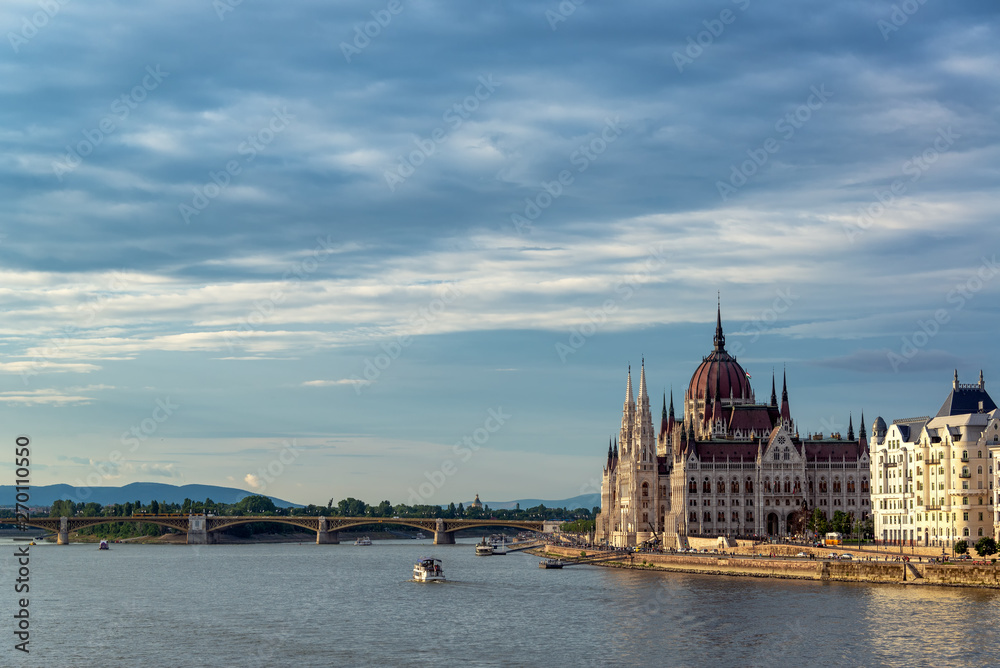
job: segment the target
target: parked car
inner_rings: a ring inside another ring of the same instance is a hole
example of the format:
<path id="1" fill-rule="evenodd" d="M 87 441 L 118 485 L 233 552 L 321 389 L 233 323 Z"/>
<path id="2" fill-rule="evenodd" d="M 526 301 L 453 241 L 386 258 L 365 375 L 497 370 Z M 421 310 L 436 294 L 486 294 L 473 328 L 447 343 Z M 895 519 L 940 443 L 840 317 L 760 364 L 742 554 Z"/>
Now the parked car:
<path id="1" fill-rule="evenodd" d="M 826 558 L 833 559 L 838 559 L 839 557 L 838 553 L 832 552 L 826 556 L 828 557 Z"/>
<path id="2" fill-rule="evenodd" d="M 797 557 L 808 557 L 808 554 L 804 552 L 800 552 L 795 555 Z"/>
<path id="3" fill-rule="evenodd" d="M 841 554 L 839 558 L 842 560 L 852 560 L 852 555 L 847 553 L 843 553 L 845 554 Z"/>

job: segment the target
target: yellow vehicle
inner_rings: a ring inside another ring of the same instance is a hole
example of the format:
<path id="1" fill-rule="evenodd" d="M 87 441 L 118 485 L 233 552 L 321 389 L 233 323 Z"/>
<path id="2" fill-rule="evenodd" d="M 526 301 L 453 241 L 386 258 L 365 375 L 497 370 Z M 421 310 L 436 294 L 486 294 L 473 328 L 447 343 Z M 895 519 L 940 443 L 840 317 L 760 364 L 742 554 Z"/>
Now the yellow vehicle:
<path id="1" fill-rule="evenodd" d="M 831 545 L 841 545 L 843 538 L 842 534 L 838 532 L 830 532 L 825 534 L 824 541 L 824 545 L 830 546 Z"/>

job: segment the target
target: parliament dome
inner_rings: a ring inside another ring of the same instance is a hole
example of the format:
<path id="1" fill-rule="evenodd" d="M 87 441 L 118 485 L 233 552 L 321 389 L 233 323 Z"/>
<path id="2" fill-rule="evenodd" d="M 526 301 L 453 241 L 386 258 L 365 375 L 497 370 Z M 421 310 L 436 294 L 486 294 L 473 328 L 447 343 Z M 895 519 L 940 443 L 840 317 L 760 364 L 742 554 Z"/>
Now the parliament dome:
<path id="1" fill-rule="evenodd" d="M 720 399 L 727 399 L 731 396 L 737 399 L 744 398 L 749 400 L 752 396 L 752 389 L 747 374 L 738 362 L 725 349 L 725 338 L 722 330 L 720 310 L 717 316 L 717 324 L 713 352 L 704 359 L 691 378 L 688 391 L 689 399 L 710 401 L 715 395 L 717 388 Z"/>

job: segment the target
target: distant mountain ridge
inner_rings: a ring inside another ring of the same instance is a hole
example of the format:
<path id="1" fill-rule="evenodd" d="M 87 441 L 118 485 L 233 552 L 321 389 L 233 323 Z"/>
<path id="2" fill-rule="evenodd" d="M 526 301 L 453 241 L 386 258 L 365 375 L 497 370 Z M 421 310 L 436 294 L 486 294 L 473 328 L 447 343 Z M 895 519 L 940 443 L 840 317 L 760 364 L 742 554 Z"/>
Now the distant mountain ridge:
<path id="1" fill-rule="evenodd" d="M 584 508 L 590 510 L 601 505 L 601 498 L 599 493 L 592 493 L 561 500 L 519 499 L 505 502 L 483 501 L 483 504 L 488 506 L 492 509 L 513 509 L 520 503 L 520 509 L 525 510 L 542 504 L 547 508 L 564 508 L 568 510 L 574 510 L 578 508 Z M 465 502 L 466 507 L 472 502 Z"/>
<path id="2" fill-rule="evenodd" d="M 79 487 L 63 484 L 30 487 L 29 506 L 49 506 L 56 500 L 69 499 L 75 502 L 94 502 L 102 505 L 121 504 L 138 501 L 146 504 L 153 500 L 169 503 L 182 503 L 187 498 L 193 501 L 204 501 L 208 498 L 215 502 L 233 504 L 256 493 L 238 489 L 212 485 L 191 484 L 181 486 L 159 483 L 136 482 L 120 487 L 103 486 L 99 487 Z M 16 492 L 14 485 L 0 485 L 0 506 L 13 506 Z M 277 507 L 302 507 L 304 506 L 269 496 Z"/>

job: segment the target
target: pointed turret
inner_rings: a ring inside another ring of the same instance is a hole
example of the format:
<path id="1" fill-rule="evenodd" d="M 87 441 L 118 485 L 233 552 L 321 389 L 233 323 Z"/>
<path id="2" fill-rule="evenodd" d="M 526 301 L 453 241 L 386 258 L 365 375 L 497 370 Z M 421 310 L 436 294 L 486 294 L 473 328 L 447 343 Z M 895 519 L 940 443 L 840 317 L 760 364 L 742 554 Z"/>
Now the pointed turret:
<path id="1" fill-rule="evenodd" d="M 778 406 L 775 385 L 775 378 L 773 368 L 772 371 L 772 390 L 770 402 L 770 406 L 776 407 Z"/>
<path id="2" fill-rule="evenodd" d="M 985 386 L 982 368 L 980 371 L 979 378 L 979 385 L 980 389 L 984 389 Z"/>
<path id="3" fill-rule="evenodd" d="M 664 434 L 669 433 L 670 429 L 668 418 L 666 402 L 666 395 L 664 392 L 663 401 L 663 405 L 661 413 L 661 422 L 660 429 L 661 439 Z"/>
<path id="4" fill-rule="evenodd" d="M 853 415 L 849 414 L 849 423 L 847 437 L 848 440 L 853 441 L 854 439 L 854 434 L 852 416 Z"/>
<path id="5" fill-rule="evenodd" d="M 717 307 L 717 325 L 714 340 L 714 350 L 717 352 L 725 352 L 725 339 L 721 323 L 721 300 L 720 298 Z"/>
<path id="6" fill-rule="evenodd" d="M 644 397 L 648 401 L 648 393 L 646 385 L 646 381 L 644 367 L 644 357 L 641 364 L 640 385 L 638 399 L 641 404 Z"/>
<path id="7" fill-rule="evenodd" d="M 958 376 L 957 369 L 954 370 L 953 389 L 957 389 L 958 388 L 959 380 Z"/>
<path id="8" fill-rule="evenodd" d="M 632 387 L 631 375 L 630 364 L 628 368 L 627 385 L 627 392 L 625 401 L 626 405 L 634 404 L 633 392 Z"/>
<path id="9" fill-rule="evenodd" d="M 672 433 L 676 423 L 672 390 L 671 388 L 670 397 L 670 403 L 668 415 L 668 433 Z"/>
<path id="10" fill-rule="evenodd" d="M 780 413 L 782 418 L 790 423 L 791 421 L 787 390 L 787 382 L 786 373 L 783 369 L 783 386 Z"/>
<path id="11" fill-rule="evenodd" d="M 862 452 L 867 450 L 867 437 L 864 419 L 863 411 L 861 415 L 861 420 L 859 430 L 859 444 L 861 448 Z"/>

